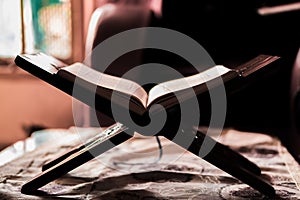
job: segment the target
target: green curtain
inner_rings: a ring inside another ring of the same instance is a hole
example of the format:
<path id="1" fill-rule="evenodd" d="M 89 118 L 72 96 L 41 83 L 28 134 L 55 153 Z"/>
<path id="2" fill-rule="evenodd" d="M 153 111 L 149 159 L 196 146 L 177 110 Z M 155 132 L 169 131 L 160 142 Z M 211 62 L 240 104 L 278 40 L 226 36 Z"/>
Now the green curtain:
<path id="1" fill-rule="evenodd" d="M 44 31 L 40 25 L 39 20 L 39 11 L 44 7 L 46 7 L 50 5 L 61 3 L 61 1 L 59 0 L 31 0 L 32 17 L 33 29 L 34 39 L 35 43 L 34 45 L 35 49 L 41 50 L 45 50 L 46 48 L 43 42 L 44 38 Z"/>

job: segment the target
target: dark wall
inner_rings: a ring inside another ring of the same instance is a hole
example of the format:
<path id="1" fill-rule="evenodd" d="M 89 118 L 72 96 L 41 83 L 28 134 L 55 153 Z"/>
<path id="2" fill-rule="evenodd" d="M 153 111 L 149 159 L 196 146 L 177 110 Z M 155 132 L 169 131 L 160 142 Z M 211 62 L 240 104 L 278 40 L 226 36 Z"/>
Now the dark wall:
<path id="1" fill-rule="evenodd" d="M 221 62 L 225 59 L 248 55 L 254 55 L 258 53 L 267 53 L 281 55 L 288 55 L 297 52 L 300 42 L 300 34 L 299 27 L 300 11 L 296 11 L 274 15 L 266 16 L 262 16 L 257 13 L 257 9 L 263 6 L 278 4 L 284 2 L 249 0 L 244 1 L 230 0 L 225 1 L 221 0 L 206 1 L 192 0 L 187 1 L 173 0 L 163 0 L 163 11 L 162 26 L 168 27 L 185 33 L 197 40 L 216 60 Z M 292 1 L 286 1 L 283 3 L 288 3 Z"/>

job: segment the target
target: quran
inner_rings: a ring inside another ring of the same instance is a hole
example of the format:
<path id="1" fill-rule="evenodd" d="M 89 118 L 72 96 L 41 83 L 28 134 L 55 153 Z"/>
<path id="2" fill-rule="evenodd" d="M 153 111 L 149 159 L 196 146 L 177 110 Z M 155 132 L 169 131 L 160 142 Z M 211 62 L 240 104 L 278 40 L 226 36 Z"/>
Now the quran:
<path id="1" fill-rule="evenodd" d="M 76 63 L 68 65 L 48 55 L 41 53 L 35 54 L 21 54 L 16 57 L 15 62 L 18 66 L 55 87 L 91 106 L 95 103 L 96 109 L 110 116 L 110 105 L 114 104 L 122 111 L 131 111 L 141 121 L 145 121 L 144 115 L 155 113 L 159 113 L 160 109 L 170 109 L 195 97 L 202 99 L 201 95 L 213 88 L 224 84 L 227 89 L 233 90 L 241 88 L 251 81 L 257 80 L 259 73 L 253 73 L 257 71 L 262 72 L 281 57 L 268 55 L 260 55 L 241 65 L 233 69 L 228 68 L 222 65 L 217 65 L 193 75 L 160 83 L 153 86 L 147 93 L 143 86 L 133 81 L 99 72 L 81 63 Z M 104 131 L 104 137 L 102 133 L 95 138 L 91 138 L 91 141 L 72 150 L 44 165 L 42 172 L 22 186 L 21 192 L 27 194 L 32 194 L 39 191 L 38 189 L 78 167 L 113 147 L 112 145 L 105 145 L 110 139 L 115 146 L 131 138 L 131 134 L 127 134 L 128 130 L 132 133 L 136 130 L 125 123 L 126 133 L 116 123 Z M 268 196 L 275 196 L 275 189 L 262 176 L 260 168 L 253 163 L 234 151 L 223 145 L 217 142 L 215 147 L 203 158 L 210 163 L 230 174 Z M 192 139 L 190 146 L 185 146 L 181 140 L 177 140 L 176 144 L 185 148 L 192 153 L 200 157 L 200 151 L 202 144 L 210 143 L 214 143 L 214 139 L 198 130 L 193 124 L 187 123 L 182 130 L 186 136 L 190 135 Z M 160 132 L 154 136 L 164 136 L 168 139 L 172 139 L 166 132 L 172 132 L 172 129 L 165 132 Z M 158 104 L 163 105 L 156 110 L 151 109 L 153 104 Z M 121 124 L 123 127 L 123 121 L 127 119 L 121 119 Z"/>
<path id="2" fill-rule="evenodd" d="M 20 67 L 41 79 L 64 91 L 87 104 L 90 105 L 96 104 L 96 109 L 110 116 L 111 114 L 110 106 L 113 105 L 118 109 L 125 111 L 130 110 L 136 118 L 143 120 L 146 119 L 145 115 L 151 111 L 152 114 L 158 113 L 162 109 L 169 109 L 192 98 L 197 97 L 212 87 L 238 79 L 245 78 L 254 72 L 274 61 L 280 57 L 267 55 L 260 55 L 249 62 L 235 69 L 231 69 L 221 65 L 215 65 L 210 68 L 196 74 L 156 84 L 147 92 L 141 85 L 131 80 L 106 74 L 98 71 L 79 62 L 68 65 L 50 56 L 43 53 L 37 53 L 35 54 L 21 54 L 16 57 L 15 63 Z M 162 106 L 153 106 L 154 104 L 158 104 Z"/>

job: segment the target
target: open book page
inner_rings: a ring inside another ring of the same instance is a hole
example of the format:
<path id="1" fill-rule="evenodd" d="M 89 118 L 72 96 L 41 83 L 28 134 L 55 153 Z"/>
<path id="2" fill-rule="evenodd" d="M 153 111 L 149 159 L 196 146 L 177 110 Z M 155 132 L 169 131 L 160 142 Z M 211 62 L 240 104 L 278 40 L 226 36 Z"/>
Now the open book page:
<path id="1" fill-rule="evenodd" d="M 185 89 L 192 88 L 198 85 L 200 85 L 223 75 L 232 70 L 221 65 L 217 65 L 197 74 L 191 76 L 165 82 L 157 85 L 150 90 L 147 105 L 148 106 L 154 101 L 158 98 L 173 92 L 177 92 Z"/>
<path id="2" fill-rule="evenodd" d="M 91 68 L 81 63 L 78 62 L 66 67 L 65 67 L 61 69 L 75 75 L 80 78 L 95 85 L 105 88 L 109 89 L 113 92 L 114 91 L 118 91 L 117 95 L 121 93 L 127 94 L 127 95 L 136 97 L 136 98 L 140 100 L 144 107 L 146 107 L 147 98 L 148 96 L 146 91 L 138 84 L 130 80 L 105 74 Z"/>

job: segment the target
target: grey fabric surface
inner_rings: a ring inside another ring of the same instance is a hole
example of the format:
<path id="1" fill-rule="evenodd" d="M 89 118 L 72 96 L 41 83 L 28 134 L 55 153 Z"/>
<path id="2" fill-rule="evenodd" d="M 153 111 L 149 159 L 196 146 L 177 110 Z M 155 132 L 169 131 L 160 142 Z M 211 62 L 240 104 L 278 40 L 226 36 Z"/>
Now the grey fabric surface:
<path id="1" fill-rule="evenodd" d="M 20 193 L 20 186 L 41 172 L 41 166 L 48 161 L 66 151 L 98 131 L 80 129 L 80 134 L 73 130 L 64 130 L 61 137 L 51 137 L 34 151 L 26 153 L 22 156 L 0 167 L 0 199 L 128 199 L 132 200 L 137 199 L 269 199 L 252 188 L 219 169 L 179 147 L 165 138 L 161 138 L 162 147 L 162 156 L 159 160 L 159 149 L 155 137 L 143 137 L 139 135 L 116 147 L 72 171 L 68 174 L 52 182 L 41 188 L 46 193 L 42 196 L 25 195 Z M 263 175 L 275 188 L 278 199 L 300 199 L 300 192 L 298 186 L 300 179 L 300 169 L 298 165 L 277 138 L 262 134 L 241 132 L 233 130 L 228 130 L 217 140 L 239 152 L 261 167 Z M 53 134 L 58 130 L 46 130 L 48 134 Z"/>

